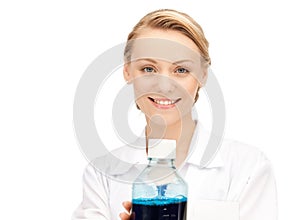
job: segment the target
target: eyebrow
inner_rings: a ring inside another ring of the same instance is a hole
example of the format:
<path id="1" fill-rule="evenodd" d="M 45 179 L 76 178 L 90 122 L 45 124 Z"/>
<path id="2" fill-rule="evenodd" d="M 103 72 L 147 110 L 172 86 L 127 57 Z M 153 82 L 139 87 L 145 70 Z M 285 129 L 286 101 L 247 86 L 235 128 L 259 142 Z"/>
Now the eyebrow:
<path id="1" fill-rule="evenodd" d="M 157 64 L 157 61 L 153 59 L 149 58 L 139 58 L 141 59 L 136 59 L 135 62 L 142 61 L 146 61 L 151 62 L 155 64 Z M 175 65 L 186 62 L 195 63 L 191 60 L 187 59 L 183 60 L 179 60 L 171 63 L 174 65 Z"/>
<path id="2" fill-rule="evenodd" d="M 157 61 L 153 60 L 155 59 L 147 58 L 139 58 L 141 59 L 136 59 L 135 62 L 142 61 L 146 61 L 151 62 L 157 64 Z"/>
<path id="3" fill-rule="evenodd" d="M 181 60 L 173 62 L 172 64 L 176 64 L 174 65 L 186 62 L 194 63 L 194 61 L 187 59 L 185 60 Z"/>

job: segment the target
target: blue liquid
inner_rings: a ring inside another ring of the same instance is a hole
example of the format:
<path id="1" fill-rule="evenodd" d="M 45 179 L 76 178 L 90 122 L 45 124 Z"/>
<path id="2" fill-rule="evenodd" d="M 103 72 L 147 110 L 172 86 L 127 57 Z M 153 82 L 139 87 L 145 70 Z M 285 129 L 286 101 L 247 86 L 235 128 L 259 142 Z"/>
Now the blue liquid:
<path id="1" fill-rule="evenodd" d="M 133 204 L 132 211 L 131 220 L 186 220 L 187 198 L 185 197 L 182 198 L 178 199 L 171 198 L 173 199 L 133 199 L 132 204 Z"/>

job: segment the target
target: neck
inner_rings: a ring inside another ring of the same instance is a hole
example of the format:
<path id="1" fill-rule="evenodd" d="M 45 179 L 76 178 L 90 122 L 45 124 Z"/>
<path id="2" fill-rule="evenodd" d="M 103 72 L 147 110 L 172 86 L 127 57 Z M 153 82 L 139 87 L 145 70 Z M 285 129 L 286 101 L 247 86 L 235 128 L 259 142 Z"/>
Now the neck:
<path id="1" fill-rule="evenodd" d="M 146 136 L 147 140 L 152 138 L 155 139 L 171 139 L 176 140 L 177 145 L 176 150 L 176 158 L 175 163 L 177 168 L 178 167 L 184 162 L 188 153 L 191 140 L 194 132 L 195 126 L 195 120 L 194 122 L 190 114 L 188 114 L 180 120 L 175 122 L 171 124 L 165 125 L 155 123 L 150 120 L 147 120 L 146 132 Z"/>

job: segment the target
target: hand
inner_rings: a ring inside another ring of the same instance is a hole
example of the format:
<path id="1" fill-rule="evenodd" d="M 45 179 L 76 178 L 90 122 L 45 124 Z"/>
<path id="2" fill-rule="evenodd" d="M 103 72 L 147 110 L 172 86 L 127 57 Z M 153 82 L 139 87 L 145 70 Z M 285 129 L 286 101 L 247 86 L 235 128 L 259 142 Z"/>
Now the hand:
<path id="1" fill-rule="evenodd" d="M 122 220 L 130 220 L 130 216 L 131 216 L 130 212 L 132 207 L 132 203 L 128 201 L 126 201 L 122 203 L 123 207 L 125 208 L 125 212 L 120 213 L 119 216 L 121 219 Z"/>

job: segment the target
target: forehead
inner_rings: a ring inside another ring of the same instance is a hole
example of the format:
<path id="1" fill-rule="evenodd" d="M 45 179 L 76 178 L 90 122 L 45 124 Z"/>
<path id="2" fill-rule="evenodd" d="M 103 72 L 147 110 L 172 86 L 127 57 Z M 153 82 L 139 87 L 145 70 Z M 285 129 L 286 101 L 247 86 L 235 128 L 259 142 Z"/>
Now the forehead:
<path id="1" fill-rule="evenodd" d="M 179 31 L 170 29 L 147 28 L 143 28 L 139 33 L 137 39 L 147 38 L 162 39 L 171 41 L 176 42 L 179 44 L 183 45 L 192 50 L 199 52 L 197 45 L 193 42 L 194 41 Z"/>
<path id="2" fill-rule="evenodd" d="M 172 62 L 179 60 L 192 60 L 196 62 L 201 60 L 201 56 L 199 50 L 195 43 L 190 39 L 178 31 L 168 30 L 148 29 L 144 29 L 138 36 L 130 42 L 132 44 L 131 57 L 131 61 L 144 58 L 148 58 L 164 60 Z"/>

